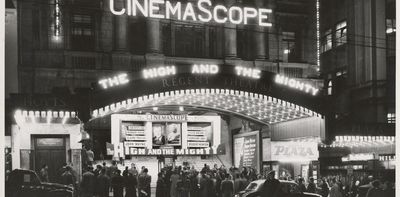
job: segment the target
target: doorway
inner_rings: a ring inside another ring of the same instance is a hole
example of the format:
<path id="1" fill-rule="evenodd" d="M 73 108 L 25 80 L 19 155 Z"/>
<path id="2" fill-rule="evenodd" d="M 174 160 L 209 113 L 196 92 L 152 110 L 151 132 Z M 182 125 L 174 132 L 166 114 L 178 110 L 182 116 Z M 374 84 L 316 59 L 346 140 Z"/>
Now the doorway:
<path id="1" fill-rule="evenodd" d="M 60 176 L 58 172 L 62 167 L 64 163 L 66 163 L 66 136 L 34 136 L 33 141 L 34 139 L 35 159 L 35 168 L 36 172 L 40 172 L 40 170 L 45 163 L 48 167 L 49 182 L 58 182 Z"/>

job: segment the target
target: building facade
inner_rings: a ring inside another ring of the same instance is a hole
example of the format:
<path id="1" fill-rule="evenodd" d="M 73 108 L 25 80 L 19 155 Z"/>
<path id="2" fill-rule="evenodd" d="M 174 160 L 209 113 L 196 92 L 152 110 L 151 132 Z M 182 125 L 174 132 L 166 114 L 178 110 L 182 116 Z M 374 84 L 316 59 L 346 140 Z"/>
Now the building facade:
<path id="1" fill-rule="evenodd" d="M 283 0 L 223 1 L 212 1 L 213 4 L 233 5 L 272 9 L 268 19 L 272 26 L 219 24 L 212 21 L 208 23 L 148 18 L 143 16 L 113 15 L 110 10 L 110 2 L 114 3 L 116 10 L 124 7 L 128 1 L 116 0 L 93 1 L 85 0 L 74 1 L 67 0 L 31 1 L 20 0 L 17 5 L 18 17 L 18 94 L 11 97 L 10 114 L 14 115 L 15 109 L 19 109 L 18 114 L 32 123 L 29 118 L 35 117 L 45 133 L 29 131 L 21 139 L 31 139 L 29 144 L 24 145 L 24 159 L 20 156 L 22 152 L 18 149 L 12 151 L 17 152 L 14 168 L 29 168 L 37 170 L 39 166 L 37 152 L 42 151 L 40 144 L 43 138 L 49 138 L 46 142 L 61 140 L 65 144 L 60 149 L 65 150 L 64 160 L 84 168 L 86 151 L 78 141 L 95 151 L 93 160 L 111 162 L 112 156 L 107 155 L 107 142 L 112 142 L 112 115 L 131 114 L 142 115 L 151 114 L 162 115 L 183 113 L 180 107 L 186 100 L 185 111 L 190 116 L 207 116 L 220 118 L 220 142 L 216 143 L 226 148 L 219 157 L 212 156 L 148 157 L 133 156 L 121 164 L 128 165 L 133 162 L 156 170 L 165 165 L 194 165 L 198 169 L 204 164 L 215 164 L 230 166 L 236 164 L 234 144 L 257 138 L 258 161 L 255 167 L 259 170 L 277 170 L 280 176 L 303 174 L 307 176 L 318 176 L 318 144 L 325 139 L 325 123 L 321 116 L 324 106 L 319 103 L 319 97 L 308 97 L 296 92 L 296 88 L 282 88 L 272 85 L 272 77 L 278 74 L 288 77 L 300 84 L 307 80 L 319 89 L 323 86 L 319 80 L 319 65 L 317 47 L 316 1 L 303 0 L 287 1 Z M 178 69 L 188 70 L 192 65 L 218 65 L 220 69 L 230 71 L 223 74 L 234 79 L 225 87 L 218 83 L 218 78 L 204 78 L 207 83 L 178 72 L 179 77 L 187 77 L 185 82 L 171 78 L 160 82 L 161 88 L 157 89 L 159 84 L 143 80 L 139 75 L 143 70 L 168 65 L 176 65 Z M 99 91 L 99 80 L 121 73 L 127 73 L 131 81 L 141 82 L 119 90 Z M 296 155 L 302 162 L 286 161 L 282 165 L 279 160 L 287 155 L 272 150 L 283 148 L 294 151 L 301 148 L 298 142 L 308 142 L 312 156 L 306 157 Z M 258 82 L 247 78 L 243 79 L 233 75 L 234 66 L 256 69 L 266 76 Z M 66 134 L 65 111 L 77 111 L 72 132 Z M 22 134 L 21 127 L 10 126 L 9 135 L 14 138 Z M 218 102 L 218 97 L 233 101 L 242 106 L 226 106 Z M 153 104 L 146 103 L 153 98 L 162 95 L 171 99 L 168 107 L 163 100 L 155 100 Z M 84 130 L 89 132 L 91 140 L 83 141 Z M 196 1 L 179 1 L 184 5 L 190 4 L 197 5 Z M 129 105 L 135 106 L 124 111 L 119 111 L 120 107 Z M 140 128 L 154 123 L 147 119 Z M 48 117 L 55 118 L 50 129 Z M 302 103 L 312 103 L 311 111 Z M 268 95 L 271 88 L 276 95 Z M 280 97 L 291 98 L 290 103 Z M 186 98 L 191 98 L 195 103 L 190 103 Z M 207 101 L 209 96 L 215 104 Z M 187 127 L 182 132 L 190 133 Z M 102 100 L 108 94 L 112 97 Z M 261 147 L 266 147 L 267 151 L 263 152 Z M 193 82 L 194 86 L 186 86 Z M 32 162 L 26 163 L 27 158 Z M 15 125 L 15 121 L 9 123 Z"/>
<path id="2" fill-rule="evenodd" d="M 388 0 L 384 1 L 372 1 L 342 0 L 338 1 L 320 0 L 321 75 L 325 81 L 325 91 L 328 103 L 333 103 L 327 113 L 327 129 L 328 137 L 336 148 L 323 148 L 326 154 L 331 156 L 324 162 L 331 163 L 330 169 L 342 174 L 355 169 L 364 173 L 377 175 L 379 170 L 389 169 L 393 170 L 394 166 L 388 167 L 381 162 L 380 155 L 386 156 L 393 163 L 394 149 L 394 142 L 386 143 L 383 136 L 393 137 L 395 133 L 395 39 L 396 32 L 395 25 L 395 1 Z M 376 141 L 383 142 L 382 144 L 371 143 L 375 139 L 369 139 L 376 136 Z M 365 157 L 364 153 L 375 153 L 373 157 L 369 156 Z M 356 159 L 348 161 L 349 154 Z M 359 166 L 354 168 L 350 167 L 355 163 Z M 393 178 L 394 172 L 387 174 Z M 364 146 L 359 142 L 367 142 Z M 355 158 L 354 154 L 360 156 L 362 157 Z M 336 165 L 334 157 L 336 157 Z"/>

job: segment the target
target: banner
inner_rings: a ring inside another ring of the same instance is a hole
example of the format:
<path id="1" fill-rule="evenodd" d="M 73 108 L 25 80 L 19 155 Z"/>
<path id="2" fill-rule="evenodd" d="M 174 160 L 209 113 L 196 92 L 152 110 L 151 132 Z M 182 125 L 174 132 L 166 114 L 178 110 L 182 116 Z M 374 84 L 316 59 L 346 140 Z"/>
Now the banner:
<path id="1" fill-rule="evenodd" d="M 319 155 L 317 142 L 306 142 L 308 143 L 300 142 L 295 142 L 271 141 L 271 160 L 274 161 L 309 161 L 318 160 Z"/>
<path id="2" fill-rule="evenodd" d="M 157 156 L 161 155 L 165 156 L 186 155 L 214 155 L 218 154 L 217 149 L 217 147 L 206 148 L 192 149 L 174 149 L 170 148 L 166 149 L 153 149 L 137 148 L 126 146 L 126 143 L 122 144 L 123 143 L 116 145 L 114 143 L 113 148 L 109 148 L 107 149 L 108 153 L 109 153 L 113 155 L 115 154 L 121 156 L 121 157 L 127 155 L 135 156 L 142 155 L 146 156 L 153 155 Z"/>

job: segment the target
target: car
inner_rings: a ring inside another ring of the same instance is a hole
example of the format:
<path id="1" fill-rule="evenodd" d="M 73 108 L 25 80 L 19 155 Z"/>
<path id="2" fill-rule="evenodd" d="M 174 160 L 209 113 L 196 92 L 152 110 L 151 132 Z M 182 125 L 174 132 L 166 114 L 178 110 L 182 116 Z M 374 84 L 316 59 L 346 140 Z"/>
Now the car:
<path id="1" fill-rule="evenodd" d="M 304 192 L 300 192 L 300 190 L 298 184 L 293 181 L 280 180 L 280 185 L 281 193 L 283 194 L 282 197 L 321 197 L 321 195 L 313 193 Z M 234 196 L 236 197 L 260 197 L 262 194 L 262 188 L 265 181 L 265 179 L 261 179 L 252 182 L 247 186 L 245 190 L 241 191 Z"/>
<path id="2" fill-rule="evenodd" d="M 41 182 L 38 176 L 35 172 L 31 170 L 19 169 L 15 169 L 9 174 L 5 184 L 6 197 L 73 197 L 74 192 L 74 188 L 71 186 L 54 183 Z"/>

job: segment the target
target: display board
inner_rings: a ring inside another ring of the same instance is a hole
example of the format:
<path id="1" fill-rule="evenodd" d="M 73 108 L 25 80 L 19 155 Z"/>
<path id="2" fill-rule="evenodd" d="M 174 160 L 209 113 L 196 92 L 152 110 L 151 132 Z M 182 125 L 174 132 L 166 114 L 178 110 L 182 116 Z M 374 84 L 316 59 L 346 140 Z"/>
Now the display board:
<path id="1" fill-rule="evenodd" d="M 257 172 L 260 172 L 260 147 L 259 143 L 260 139 L 259 136 L 259 131 L 255 131 L 246 133 L 242 134 L 239 134 L 234 136 L 233 148 L 234 150 L 234 166 L 240 168 L 244 167 L 249 168 L 253 168 L 257 170 Z"/>
<path id="2" fill-rule="evenodd" d="M 208 155 L 217 154 L 217 148 L 220 143 L 220 137 L 221 121 L 220 116 L 200 116 L 180 115 L 136 114 L 113 114 L 111 119 L 112 121 L 112 144 L 108 146 L 108 154 L 118 157 L 123 157 L 126 155 Z"/>

